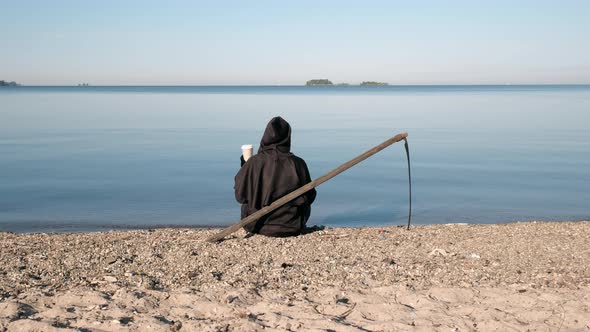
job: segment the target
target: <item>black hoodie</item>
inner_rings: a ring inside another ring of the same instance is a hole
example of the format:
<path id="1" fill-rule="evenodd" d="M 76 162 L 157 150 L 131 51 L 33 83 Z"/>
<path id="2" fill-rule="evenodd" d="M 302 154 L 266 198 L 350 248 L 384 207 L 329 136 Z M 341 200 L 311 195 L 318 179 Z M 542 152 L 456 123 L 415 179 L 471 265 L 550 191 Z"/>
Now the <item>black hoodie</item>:
<path id="1" fill-rule="evenodd" d="M 291 126 L 281 117 L 272 118 L 266 128 L 257 154 L 244 163 L 242 158 L 242 166 L 235 178 L 235 198 L 241 205 L 241 215 L 242 219 L 306 184 L 312 181 L 305 161 L 290 152 L 291 138 Z M 244 227 L 246 231 L 271 236 L 283 236 L 298 235 L 305 226 L 310 214 L 310 207 L 316 196 L 316 191 L 313 189 L 291 201 L 274 211 L 261 218 L 256 222 Z"/>

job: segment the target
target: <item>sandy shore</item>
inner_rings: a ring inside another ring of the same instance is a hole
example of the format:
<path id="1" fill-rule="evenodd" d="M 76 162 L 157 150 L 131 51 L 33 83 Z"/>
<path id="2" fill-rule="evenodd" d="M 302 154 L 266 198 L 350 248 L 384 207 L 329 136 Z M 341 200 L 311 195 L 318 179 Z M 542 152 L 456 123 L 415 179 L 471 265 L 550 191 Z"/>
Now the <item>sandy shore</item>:
<path id="1" fill-rule="evenodd" d="M 242 232 L 217 245 L 204 242 L 216 230 L 169 229 L 73 234 L 24 234 L 0 233 L 0 331 L 130 331 L 250 331 L 254 330 L 329 331 L 395 331 L 399 330 L 484 331 L 495 330 L 590 331 L 590 222 L 529 222 L 495 225 L 452 225 L 418 226 L 409 231 L 400 227 L 327 229 L 294 238 L 245 237 Z"/>

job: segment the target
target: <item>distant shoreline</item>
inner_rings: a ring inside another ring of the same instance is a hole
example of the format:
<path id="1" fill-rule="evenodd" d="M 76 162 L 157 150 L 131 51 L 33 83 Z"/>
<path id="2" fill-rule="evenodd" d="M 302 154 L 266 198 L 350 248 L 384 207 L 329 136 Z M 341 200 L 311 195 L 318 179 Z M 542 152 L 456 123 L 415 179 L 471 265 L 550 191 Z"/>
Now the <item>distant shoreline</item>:
<path id="1" fill-rule="evenodd" d="M 214 225 L 166 224 L 110 224 L 90 223 L 86 224 L 82 223 L 44 223 L 23 223 L 15 222 L 13 223 L 0 223 L 0 233 L 21 234 L 88 234 L 106 232 L 150 231 L 153 230 L 182 230 L 182 229 L 199 231 L 212 230 L 220 230 L 230 226 L 232 224 Z M 493 223 L 480 223 L 474 222 L 466 223 L 464 222 L 432 224 L 422 224 L 412 225 L 412 227 L 444 226 L 455 225 L 469 225 L 473 226 L 482 225 L 500 225 L 530 223 L 535 223 L 535 220 L 515 220 Z M 317 225 L 310 225 L 312 228 L 316 226 L 337 229 L 354 229 L 369 228 L 392 227 L 401 227 L 405 224 L 394 225 L 387 223 L 380 226 L 376 225 L 372 226 L 336 225 L 322 225 L 321 223 Z M 543 223 L 558 223 L 563 222 L 562 220 L 544 220 Z M 590 222 L 584 219 L 573 219 L 566 222 Z M 21 227 L 10 227 L 18 224 Z M 29 228 L 35 231 L 28 231 Z"/>
<path id="2" fill-rule="evenodd" d="M 59 87 L 84 88 L 125 87 L 266 87 L 290 87 L 319 88 L 357 88 L 361 87 L 366 88 L 382 88 L 386 89 L 400 87 L 553 87 L 551 86 L 560 87 L 585 87 L 590 86 L 590 83 L 545 83 L 541 84 L 399 84 L 377 85 L 340 85 L 336 84 L 332 85 L 298 85 L 264 84 L 248 85 L 230 84 L 208 85 L 197 84 L 191 85 L 183 84 L 177 85 L 173 84 L 155 85 L 116 84 L 100 85 L 89 85 L 85 86 L 77 85 L 30 85 L 4 86 L 12 88 L 41 88 L 46 87 L 50 88 Z"/>
<path id="3" fill-rule="evenodd" d="M 430 94 L 463 93 L 495 93 L 502 92 L 506 93 L 545 92 L 562 91 L 560 92 L 590 91 L 590 84 L 569 84 L 551 85 L 545 84 L 543 85 L 398 85 L 376 86 L 362 86 L 316 85 L 312 86 L 298 85 L 172 85 L 157 86 L 153 85 L 103 85 L 81 86 L 24 86 L 0 88 L 0 93 L 4 94 L 11 93 L 15 94 L 40 93 L 115 93 L 180 94 L 243 95 L 384 95 L 393 95 L 407 93 Z"/>

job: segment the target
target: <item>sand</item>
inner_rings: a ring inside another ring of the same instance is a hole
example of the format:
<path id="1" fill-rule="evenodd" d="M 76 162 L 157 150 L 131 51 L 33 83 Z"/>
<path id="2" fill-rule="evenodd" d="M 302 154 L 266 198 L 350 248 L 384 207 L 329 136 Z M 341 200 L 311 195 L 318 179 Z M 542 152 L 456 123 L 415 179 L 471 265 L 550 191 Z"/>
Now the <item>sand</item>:
<path id="1" fill-rule="evenodd" d="M 264 330 L 295 331 L 528 331 L 590 331 L 590 222 L 527 222 L 492 225 L 445 225 L 417 226 L 408 231 L 401 227 L 325 229 L 294 238 L 245 237 L 243 231 L 216 245 L 204 240 L 218 230 L 171 229 L 65 234 L 28 234 L 0 233 L 0 331 L 245 331 Z"/>

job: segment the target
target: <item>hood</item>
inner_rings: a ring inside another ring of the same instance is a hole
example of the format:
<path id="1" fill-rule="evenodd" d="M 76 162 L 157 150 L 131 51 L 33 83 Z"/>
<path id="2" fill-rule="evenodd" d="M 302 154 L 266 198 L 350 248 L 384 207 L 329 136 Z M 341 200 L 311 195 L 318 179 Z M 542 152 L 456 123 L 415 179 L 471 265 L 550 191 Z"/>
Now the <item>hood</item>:
<path id="1" fill-rule="evenodd" d="M 267 125 L 260 144 L 259 152 L 266 150 L 277 150 L 281 152 L 286 153 L 290 152 L 291 140 L 291 128 L 288 122 L 280 117 L 275 117 L 271 119 Z"/>

